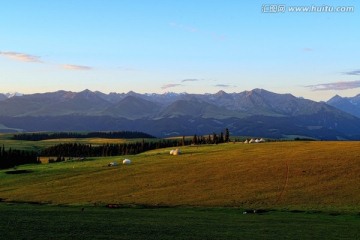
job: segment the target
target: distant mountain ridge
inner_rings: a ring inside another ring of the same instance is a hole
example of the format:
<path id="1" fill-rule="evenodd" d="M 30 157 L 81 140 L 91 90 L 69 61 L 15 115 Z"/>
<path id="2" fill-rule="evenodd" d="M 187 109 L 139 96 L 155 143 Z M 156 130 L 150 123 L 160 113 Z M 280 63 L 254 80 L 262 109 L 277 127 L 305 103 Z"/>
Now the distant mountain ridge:
<path id="1" fill-rule="evenodd" d="M 0 93 L 0 101 L 4 100 L 8 98 L 10 98 L 16 96 L 22 96 L 23 94 L 16 92 L 11 92 L 7 93 Z"/>
<path id="2" fill-rule="evenodd" d="M 282 138 L 292 136 L 308 137 L 322 139 L 360 139 L 360 119 L 323 102 L 318 102 L 296 97 L 290 94 L 278 94 L 262 89 L 256 89 L 237 93 L 227 93 L 222 91 L 212 94 L 167 93 L 163 94 L 140 94 L 135 92 L 106 94 L 96 91 L 85 90 L 80 92 L 62 91 L 15 96 L 10 98 L 0 97 L 0 131 L 6 132 L 23 130 L 28 131 L 95 131 L 118 130 L 143 131 L 156 136 L 174 136 L 187 134 L 207 134 L 229 128 L 232 135 L 246 135 Z"/>
<path id="3" fill-rule="evenodd" d="M 327 101 L 327 105 L 328 104 L 337 108 L 343 111 L 351 114 L 360 118 L 360 94 L 357 95 L 353 97 L 342 97 L 338 95 L 334 96 L 334 97 Z"/>

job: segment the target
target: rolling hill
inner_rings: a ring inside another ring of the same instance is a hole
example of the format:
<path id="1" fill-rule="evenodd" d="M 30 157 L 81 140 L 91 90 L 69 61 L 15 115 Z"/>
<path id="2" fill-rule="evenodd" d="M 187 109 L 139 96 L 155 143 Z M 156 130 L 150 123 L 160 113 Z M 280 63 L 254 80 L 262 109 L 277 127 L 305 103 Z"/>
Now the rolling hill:
<path id="1" fill-rule="evenodd" d="M 169 156 L 169 149 L 161 149 L 131 156 L 90 159 L 86 161 L 71 161 L 55 164 L 29 165 L 19 166 L 18 170 L 27 170 L 27 174 L 14 175 L 6 174 L 6 170 L 0 170 L 0 180 L 1 198 L 5 201 L 35 202 L 59 204 L 88 204 L 99 203 L 104 205 L 108 203 L 156 206 L 205 206 L 280 209 L 343 211 L 360 211 L 360 191 L 358 187 L 360 166 L 359 161 L 359 142 L 318 142 L 283 142 L 256 144 L 227 144 L 200 146 L 190 146 L 182 148 L 183 155 Z M 108 162 L 121 160 L 129 157 L 134 163 L 129 166 L 107 167 Z"/>

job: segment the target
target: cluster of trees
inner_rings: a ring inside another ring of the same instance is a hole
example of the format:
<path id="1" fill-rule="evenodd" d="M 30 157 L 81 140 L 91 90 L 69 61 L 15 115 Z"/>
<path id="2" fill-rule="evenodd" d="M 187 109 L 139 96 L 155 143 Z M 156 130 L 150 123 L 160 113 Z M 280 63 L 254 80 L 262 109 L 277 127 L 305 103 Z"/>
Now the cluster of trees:
<path id="1" fill-rule="evenodd" d="M 183 139 L 181 141 L 177 140 L 172 140 L 150 141 L 145 142 L 145 141 L 129 143 L 113 144 L 96 145 L 94 146 L 90 144 L 70 143 L 59 144 L 45 149 L 41 152 L 42 157 L 43 156 L 74 157 L 100 157 L 126 155 L 137 154 L 145 151 L 168 147 L 173 147 L 186 145 L 190 145 L 192 141 Z"/>
<path id="2" fill-rule="evenodd" d="M 155 137 L 146 133 L 133 131 L 118 131 L 114 132 L 99 132 L 79 133 L 69 132 L 47 133 L 31 133 L 15 134 L 13 137 L 14 140 L 18 140 L 37 141 L 52 139 L 77 138 L 106 138 L 113 139 L 118 138 L 122 139 L 122 138 L 126 139 L 143 138 L 155 138 Z"/>
<path id="3" fill-rule="evenodd" d="M 58 157 L 50 162 L 57 162 L 64 161 L 66 157 L 101 157 L 127 155 L 136 154 L 150 150 L 169 147 L 176 147 L 194 144 L 194 145 L 205 144 L 216 144 L 230 141 L 229 129 L 225 129 L 225 135 L 222 131 L 218 136 L 215 132 L 207 137 L 194 135 L 192 139 L 183 137 L 179 139 L 165 140 L 155 140 L 145 141 L 143 137 L 142 141 L 117 144 L 112 144 L 96 145 L 76 143 L 65 143 L 46 148 L 38 153 L 32 151 L 16 150 L 8 149 L 7 151 L 4 146 L 0 148 L 0 168 L 8 168 L 23 164 L 36 163 L 40 163 L 39 156 Z M 125 131 L 121 132 L 94 132 L 85 134 L 77 133 L 68 133 L 64 132 L 56 133 L 42 133 L 20 134 L 15 135 L 13 139 L 22 140 L 30 140 L 35 141 L 48 139 L 69 138 L 89 138 L 93 137 L 108 138 L 140 138 L 145 136 L 147 138 L 153 138 L 153 136 L 139 132 L 130 132 Z"/>
<path id="4" fill-rule="evenodd" d="M 60 144 L 44 149 L 41 153 L 42 156 L 57 156 L 58 158 L 57 162 L 64 157 L 101 157 L 112 156 L 129 155 L 136 154 L 147 151 L 161 148 L 172 147 L 176 147 L 194 144 L 196 145 L 203 144 L 215 144 L 229 142 L 230 138 L 229 130 L 225 129 L 225 135 L 222 131 L 218 136 L 215 132 L 207 137 L 194 135 L 194 136 L 191 140 L 184 137 L 180 139 L 167 140 L 153 141 L 145 141 L 144 139 L 140 142 L 113 144 L 96 145 L 75 143 L 66 143 Z"/>
<path id="5" fill-rule="evenodd" d="M 36 152 L 32 151 L 16 150 L 14 150 L 10 148 L 6 151 L 5 146 L 0 147 L 0 168 L 10 168 L 18 165 L 34 163 L 40 163 L 40 161 Z"/>
<path id="6" fill-rule="evenodd" d="M 216 144 L 228 142 L 230 141 L 230 134 L 228 128 L 226 128 L 225 133 L 225 135 L 222 131 L 218 136 L 216 133 L 211 134 L 213 135 L 208 135 L 208 137 L 202 136 L 198 136 L 195 134 L 192 139 L 192 144 L 198 145 L 201 144 Z"/>

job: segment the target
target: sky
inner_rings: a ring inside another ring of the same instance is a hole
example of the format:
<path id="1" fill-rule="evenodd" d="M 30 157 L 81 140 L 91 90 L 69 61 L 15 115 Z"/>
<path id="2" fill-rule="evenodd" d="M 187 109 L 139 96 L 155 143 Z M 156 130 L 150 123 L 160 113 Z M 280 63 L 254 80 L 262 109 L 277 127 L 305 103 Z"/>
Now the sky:
<path id="1" fill-rule="evenodd" d="M 0 24 L 0 93 L 19 92 L 26 94 L 48 92 L 60 90 L 79 91 L 86 89 L 107 93 L 132 91 L 143 93 L 185 92 L 192 93 L 240 92 L 260 88 L 279 93 L 287 93 L 318 101 L 325 101 L 335 95 L 351 97 L 360 93 L 360 2 L 344 0 L 329 1 L 265 0 L 132 0 L 0 0 L 1 5 Z M 293 7 L 299 7 L 295 13 Z"/>

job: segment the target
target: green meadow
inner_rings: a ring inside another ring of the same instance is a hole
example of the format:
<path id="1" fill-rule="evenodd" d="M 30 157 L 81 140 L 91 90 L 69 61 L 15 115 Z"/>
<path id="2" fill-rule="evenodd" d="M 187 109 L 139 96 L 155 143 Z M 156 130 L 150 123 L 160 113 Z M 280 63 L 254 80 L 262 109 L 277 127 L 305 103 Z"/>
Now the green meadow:
<path id="1" fill-rule="evenodd" d="M 278 142 L 255 144 L 236 143 L 181 147 L 182 155 L 174 156 L 169 154 L 170 149 L 160 149 L 136 155 L 101 158 L 90 158 L 83 161 L 75 160 L 52 164 L 26 165 L 0 171 L 0 207 L 1 217 L 0 224 L 8 239 L 30 238 L 39 239 L 55 238 L 60 239 L 72 238 L 113 239 L 324 239 L 360 239 L 360 227 L 360 142 L 312 142 Z M 121 161 L 126 158 L 132 159 L 132 165 L 122 165 Z M 108 168 L 108 162 L 118 161 L 119 166 Z M 108 204 L 116 205 L 115 209 L 106 208 Z M 252 214 L 255 209 L 258 213 Z"/>
<path id="2" fill-rule="evenodd" d="M 355 215 L 332 215 L 325 213 L 319 213 L 303 212 L 293 213 L 278 211 L 274 211 L 262 214 L 243 214 L 241 209 L 231 208 L 192 208 L 188 207 L 174 208 L 131 208 L 109 209 L 102 207 L 56 206 L 43 206 L 23 204 L 0 204 L 0 211 L 1 215 L 0 222 L 2 239 L 359 239 L 360 235 L 358 227 L 360 217 Z"/>
<path id="3" fill-rule="evenodd" d="M 9 148 L 21 150 L 29 150 L 36 151 L 62 143 L 73 143 L 90 144 L 94 145 L 111 144 L 119 144 L 127 142 L 131 142 L 142 141 L 142 139 L 118 139 L 96 138 L 73 138 L 53 139 L 38 141 L 16 140 L 12 139 L 13 134 L 0 134 L 0 144 L 5 146 L 7 149 Z M 151 139 L 145 139 L 148 141 L 155 141 L 157 140 Z"/>

